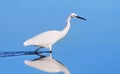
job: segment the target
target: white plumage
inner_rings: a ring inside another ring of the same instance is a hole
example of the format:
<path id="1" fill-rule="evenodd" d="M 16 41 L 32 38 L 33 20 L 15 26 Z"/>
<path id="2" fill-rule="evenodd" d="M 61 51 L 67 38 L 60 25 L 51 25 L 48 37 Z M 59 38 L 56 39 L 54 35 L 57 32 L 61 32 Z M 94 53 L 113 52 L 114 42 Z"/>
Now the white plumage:
<path id="1" fill-rule="evenodd" d="M 53 73 L 60 72 L 64 72 L 66 74 L 70 74 L 69 70 L 61 63 L 58 61 L 54 59 L 49 56 L 47 57 L 45 57 L 37 59 L 32 61 L 27 60 L 26 59 L 24 63 L 27 65 L 37 69 L 40 70 L 47 72 Z"/>
<path id="2" fill-rule="evenodd" d="M 66 26 L 63 30 L 59 31 L 55 30 L 47 31 L 37 35 L 38 36 L 35 36 L 31 38 L 24 42 L 24 46 L 34 45 L 37 46 L 47 48 L 49 48 L 51 52 L 52 50 L 52 45 L 54 44 L 65 36 L 67 33 L 69 31 L 71 18 L 79 18 L 85 20 L 87 19 L 80 17 L 76 14 L 75 13 L 71 13 L 68 17 L 66 21 Z"/>
<path id="3" fill-rule="evenodd" d="M 60 38 L 62 38 L 60 33 L 62 32 L 55 30 L 52 31 L 50 31 L 44 32 L 30 39 L 25 42 L 24 43 L 25 46 L 32 45 L 34 45 L 47 48 L 51 47 L 56 41 L 60 40 Z"/>

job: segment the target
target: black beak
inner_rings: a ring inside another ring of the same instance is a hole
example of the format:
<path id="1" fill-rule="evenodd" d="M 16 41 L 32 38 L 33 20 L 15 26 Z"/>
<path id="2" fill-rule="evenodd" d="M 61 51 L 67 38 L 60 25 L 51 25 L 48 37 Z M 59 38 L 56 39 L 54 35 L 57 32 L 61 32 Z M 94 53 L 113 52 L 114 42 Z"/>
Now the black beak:
<path id="1" fill-rule="evenodd" d="M 84 18 L 79 16 L 77 16 L 75 17 L 83 20 L 88 20 Z"/>

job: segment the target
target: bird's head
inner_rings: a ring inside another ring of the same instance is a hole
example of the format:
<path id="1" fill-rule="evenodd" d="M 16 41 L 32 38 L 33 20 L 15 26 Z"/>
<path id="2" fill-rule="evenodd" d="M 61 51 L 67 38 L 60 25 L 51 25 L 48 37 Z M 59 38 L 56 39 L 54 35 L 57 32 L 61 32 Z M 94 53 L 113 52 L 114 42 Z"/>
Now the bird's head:
<path id="1" fill-rule="evenodd" d="M 77 15 L 78 14 L 72 13 L 69 15 L 73 18 L 78 18 L 84 20 L 88 20 L 84 18 Z"/>

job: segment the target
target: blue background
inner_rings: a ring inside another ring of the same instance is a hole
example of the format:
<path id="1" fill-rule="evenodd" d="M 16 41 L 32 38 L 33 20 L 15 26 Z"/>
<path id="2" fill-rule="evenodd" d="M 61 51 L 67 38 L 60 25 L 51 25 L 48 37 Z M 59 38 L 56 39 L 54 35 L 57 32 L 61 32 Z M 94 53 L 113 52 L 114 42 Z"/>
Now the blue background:
<path id="1" fill-rule="evenodd" d="M 23 43 L 26 39 L 30 38 L 35 35 L 45 31 L 54 29 L 58 30 L 62 30 L 65 26 L 65 21 L 68 15 L 72 12 L 73 12 L 83 17 L 88 19 L 87 21 L 83 21 L 78 19 L 72 19 L 71 26 L 70 30 L 66 37 L 59 42 L 53 46 L 53 57 L 65 64 L 71 72 L 71 74 L 120 74 L 120 1 L 118 0 L 65 0 L 12 0 L 1 0 L 0 3 L 0 51 L 27 51 L 36 49 L 36 47 L 25 47 L 24 48 Z M 22 56 L 20 57 L 4 58 L 0 58 L 0 74 L 48 74 L 48 73 L 34 69 L 25 65 L 24 62 L 25 59 L 32 59 L 38 56 Z M 57 74 L 61 74 L 63 73 L 59 73 Z"/>

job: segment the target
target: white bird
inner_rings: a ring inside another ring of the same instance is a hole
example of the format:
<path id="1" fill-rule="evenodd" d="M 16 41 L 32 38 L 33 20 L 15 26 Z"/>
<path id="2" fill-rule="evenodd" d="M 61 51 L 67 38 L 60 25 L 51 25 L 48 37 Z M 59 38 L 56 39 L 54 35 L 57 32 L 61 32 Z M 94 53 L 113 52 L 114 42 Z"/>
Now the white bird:
<path id="1" fill-rule="evenodd" d="M 31 60 L 26 60 L 23 62 L 27 65 L 37 69 L 40 70 L 47 72 L 54 73 L 60 72 L 64 72 L 66 74 L 70 74 L 70 71 L 66 68 L 68 67 L 66 67 L 61 63 L 58 61 L 54 59 L 49 56 L 41 58 L 40 58 L 30 61 Z"/>
<path id="2" fill-rule="evenodd" d="M 40 47 L 40 48 L 37 49 L 36 51 L 37 51 L 41 48 L 49 48 L 50 51 L 52 51 L 52 48 L 53 44 L 54 44 L 65 36 L 68 32 L 70 28 L 70 22 L 72 18 L 79 18 L 83 20 L 87 20 L 86 19 L 81 17 L 74 13 L 71 13 L 68 17 L 66 21 L 66 27 L 62 30 L 61 31 L 55 30 L 47 31 L 37 35 L 38 36 L 35 36 L 31 38 L 24 42 L 24 46 L 27 46 L 32 45 Z"/>

